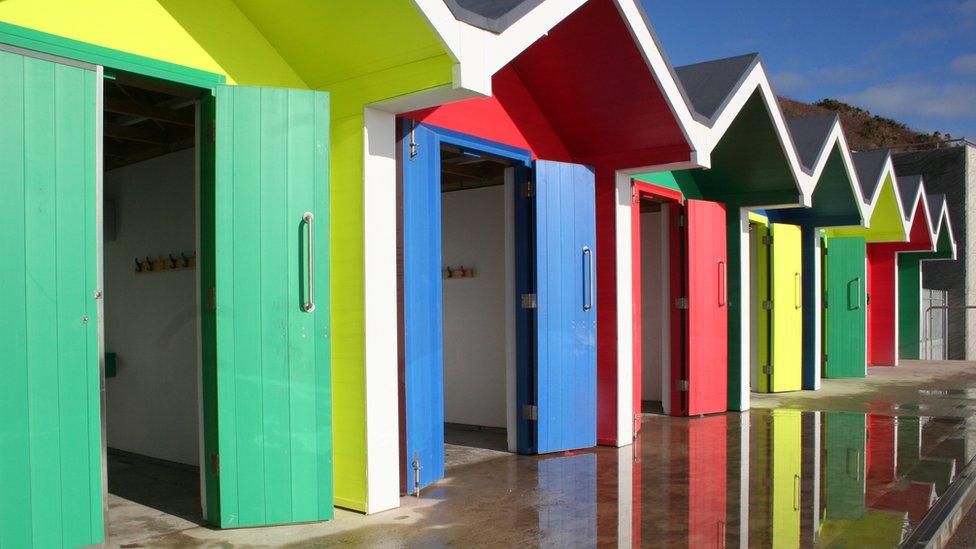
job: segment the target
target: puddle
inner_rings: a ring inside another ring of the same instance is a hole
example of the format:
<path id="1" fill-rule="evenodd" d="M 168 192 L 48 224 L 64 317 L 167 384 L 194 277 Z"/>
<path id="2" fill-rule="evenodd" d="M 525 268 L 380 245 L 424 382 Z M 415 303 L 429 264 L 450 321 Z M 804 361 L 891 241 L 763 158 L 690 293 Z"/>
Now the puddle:
<path id="1" fill-rule="evenodd" d="M 645 415 L 636 443 L 620 449 L 603 447 L 567 454 L 531 457 L 506 454 L 486 460 L 460 460 L 446 469 L 446 479 L 425 490 L 420 499 L 405 497 L 399 510 L 367 516 L 350 514 L 327 524 L 262 529 L 262 543 L 282 543 L 286 539 L 302 548 L 343 544 L 374 546 L 512 545 L 525 546 L 682 546 L 699 548 L 748 547 L 897 547 L 913 530 L 973 456 L 976 442 L 966 420 L 853 412 L 818 412 L 779 409 L 732 413 L 693 419 Z M 247 531 L 217 531 L 206 535 L 237 543 L 253 542 Z"/>

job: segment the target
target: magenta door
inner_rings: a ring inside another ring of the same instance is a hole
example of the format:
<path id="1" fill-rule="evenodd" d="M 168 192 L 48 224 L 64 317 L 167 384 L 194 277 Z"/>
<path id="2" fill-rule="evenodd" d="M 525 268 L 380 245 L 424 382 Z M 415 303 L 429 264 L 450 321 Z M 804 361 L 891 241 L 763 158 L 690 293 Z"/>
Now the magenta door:
<path id="1" fill-rule="evenodd" d="M 687 415 L 696 415 L 723 412 L 727 410 L 728 346 L 728 265 L 726 235 L 726 214 L 724 206 L 718 203 L 699 200 L 688 200 L 686 204 L 687 226 L 687 302 L 681 302 L 680 307 L 687 307 L 687 357 L 685 377 L 676 376 L 679 390 L 686 393 Z"/>

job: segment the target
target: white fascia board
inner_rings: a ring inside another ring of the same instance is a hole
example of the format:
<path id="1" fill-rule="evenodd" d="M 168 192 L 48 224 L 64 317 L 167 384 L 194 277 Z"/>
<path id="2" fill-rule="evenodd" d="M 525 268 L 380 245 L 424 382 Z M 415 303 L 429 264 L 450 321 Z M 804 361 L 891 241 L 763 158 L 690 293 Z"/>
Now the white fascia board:
<path id="1" fill-rule="evenodd" d="M 939 219 L 939 227 L 937 231 L 937 238 L 943 229 L 949 231 L 949 235 L 952 251 L 952 258 L 953 260 L 957 259 L 957 245 L 951 222 L 951 217 L 949 214 L 947 202 L 943 202 L 942 208 Z"/>
<path id="2" fill-rule="evenodd" d="M 466 90 L 476 95 L 491 96 L 491 77 L 584 4 L 586 0 L 564 0 L 543 2 L 499 35 L 458 21 L 442 0 L 413 0 L 418 8 L 427 19 L 456 63 L 453 69 L 453 87 L 458 90 Z M 705 125 L 695 119 L 676 82 L 671 68 L 653 37 L 634 0 L 615 0 L 618 8 L 667 103 L 692 150 L 691 160 L 695 163 L 694 167 L 709 167 L 708 155 L 705 151 L 708 131 Z"/>
<path id="3" fill-rule="evenodd" d="M 870 227 L 870 213 L 866 210 L 867 206 L 863 197 L 851 154 L 846 141 L 840 121 L 836 118 L 813 166 L 813 170 L 810 175 L 814 185 L 811 194 L 819 183 L 828 161 L 835 150 L 840 152 L 852 191 L 856 199 L 862 227 Z"/>
<path id="4" fill-rule="evenodd" d="M 724 106 L 709 131 L 708 142 L 710 156 L 754 92 L 759 91 L 775 131 L 801 197 L 800 205 L 806 207 L 812 205 L 812 193 L 815 183 L 811 175 L 801 165 L 797 151 L 786 125 L 784 117 L 773 92 L 763 65 L 759 62 L 755 64 L 746 77 L 741 80 L 738 86 Z"/>
<path id="5" fill-rule="evenodd" d="M 692 160 L 697 164 L 693 167 L 710 167 L 710 153 L 706 152 L 708 129 L 704 124 L 695 119 L 690 107 L 680 90 L 672 69 L 651 32 L 643 15 L 634 0 L 615 0 L 618 10 L 631 32 L 632 39 L 639 45 L 639 49 L 647 64 L 673 115 L 677 119 L 687 141 L 692 149 Z"/>

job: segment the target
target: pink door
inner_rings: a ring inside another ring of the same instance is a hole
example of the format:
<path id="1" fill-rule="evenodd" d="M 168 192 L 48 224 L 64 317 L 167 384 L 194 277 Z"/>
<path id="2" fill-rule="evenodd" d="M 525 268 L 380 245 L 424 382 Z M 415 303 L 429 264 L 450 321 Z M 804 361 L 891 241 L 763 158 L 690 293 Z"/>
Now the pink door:
<path id="1" fill-rule="evenodd" d="M 698 200 L 688 200 L 686 204 L 687 228 L 687 273 L 686 302 L 679 303 L 681 307 L 687 307 L 687 358 L 684 375 L 675 376 L 676 386 L 685 396 L 687 415 L 696 415 L 723 412 L 727 410 L 728 349 L 728 265 L 726 231 L 726 210 L 720 203 Z"/>

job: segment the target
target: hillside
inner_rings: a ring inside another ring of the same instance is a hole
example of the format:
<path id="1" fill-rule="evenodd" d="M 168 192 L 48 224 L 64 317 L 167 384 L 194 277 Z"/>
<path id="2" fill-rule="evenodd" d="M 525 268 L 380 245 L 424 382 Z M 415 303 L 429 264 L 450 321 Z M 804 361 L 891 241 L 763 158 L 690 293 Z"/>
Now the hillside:
<path id="1" fill-rule="evenodd" d="M 813 104 L 806 103 L 783 97 L 779 97 L 780 104 L 786 117 L 814 115 L 835 112 L 839 114 L 849 146 L 854 150 L 864 150 L 891 147 L 902 147 L 908 145 L 946 141 L 952 139 L 950 135 L 938 132 L 930 133 L 918 132 L 895 120 L 875 115 L 868 111 L 833 99 L 825 99 Z"/>

